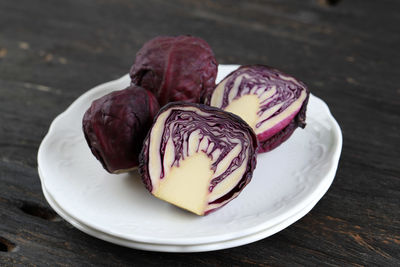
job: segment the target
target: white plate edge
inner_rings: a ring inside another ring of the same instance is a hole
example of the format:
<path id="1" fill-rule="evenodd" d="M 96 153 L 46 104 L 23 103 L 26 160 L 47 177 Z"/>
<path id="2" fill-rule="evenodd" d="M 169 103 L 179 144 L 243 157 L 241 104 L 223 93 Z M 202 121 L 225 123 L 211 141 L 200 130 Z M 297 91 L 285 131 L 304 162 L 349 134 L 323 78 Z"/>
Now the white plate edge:
<path id="1" fill-rule="evenodd" d="M 51 197 L 45 188 L 42 186 L 43 193 L 50 206 L 65 220 L 79 230 L 89 235 L 104 241 L 130 248 L 150 251 L 161 252 L 184 253 L 203 252 L 227 249 L 249 244 L 271 236 L 283 230 L 299 220 L 310 212 L 320 199 L 316 197 L 316 199 L 291 217 L 269 228 L 263 230 L 259 232 L 238 238 L 219 242 L 213 242 L 201 244 L 186 245 L 164 244 L 156 244 L 133 241 L 128 239 L 124 239 L 104 233 L 85 225 L 72 217 L 63 210 Z M 325 193 L 325 192 L 322 193 L 322 197 Z"/>

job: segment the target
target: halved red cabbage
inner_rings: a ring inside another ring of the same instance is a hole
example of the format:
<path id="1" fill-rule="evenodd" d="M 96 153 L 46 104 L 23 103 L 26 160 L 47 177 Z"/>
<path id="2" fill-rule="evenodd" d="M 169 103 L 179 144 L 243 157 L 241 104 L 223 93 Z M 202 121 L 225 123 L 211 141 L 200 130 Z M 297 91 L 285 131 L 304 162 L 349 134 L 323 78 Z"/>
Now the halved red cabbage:
<path id="1" fill-rule="evenodd" d="M 169 104 L 162 108 L 156 117 L 153 125 L 144 143 L 140 158 L 139 170 L 146 188 L 156 197 L 199 215 L 205 215 L 223 206 L 236 197 L 250 181 L 256 164 L 257 139 L 251 128 L 241 119 L 237 116 L 219 109 L 201 104 L 195 104 L 179 102 Z"/>
<path id="2" fill-rule="evenodd" d="M 85 113 L 82 121 L 85 138 L 93 154 L 101 163 L 106 170 L 111 173 L 118 173 L 132 170 L 137 168 L 139 161 L 138 157 L 142 148 L 143 141 L 147 133 L 150 128 L 154 117 L 159 109 L 159 104 L 152 93 L 132 84 L 131 86 L 123 90 L 113 92 L 93 101 L 90 107 Z"/>
<path id="3" fill-rule="evenodd" d="M 243 119 L 252 127 L 256 134 L 260 145 L 258 152 L 266 152 L 275 148 L 288 139 L 297 127 L 305 128 L 306 108 L 309 96 L 309 92 L 306 86 L 300 81 L 278 70 L 262 65 L 252 65 L 241 67 L 224 78 L 216 87 L 212 93 L 205 101 L 206 104 L 217 107 L 235 114 L 239 116 Z"/>
<path id="4" fill-rule="evenodd" d="M 161 36 L 153 39 L 145 43 L 143 47 L 137 53 L 135 62 L 130 71 L 130 75 L 133 83 L 151 91 L 156 97 L 161 107 L 172 101 L 183 101 L 196 103 L 203 102 L 205 96 L 214 88 L 217 71 L 217 63 L 213 53 L 209 45 L 203 40 L 199 38 L 191 36 L 179 36 L 175 37 L 165 36 Z"/>

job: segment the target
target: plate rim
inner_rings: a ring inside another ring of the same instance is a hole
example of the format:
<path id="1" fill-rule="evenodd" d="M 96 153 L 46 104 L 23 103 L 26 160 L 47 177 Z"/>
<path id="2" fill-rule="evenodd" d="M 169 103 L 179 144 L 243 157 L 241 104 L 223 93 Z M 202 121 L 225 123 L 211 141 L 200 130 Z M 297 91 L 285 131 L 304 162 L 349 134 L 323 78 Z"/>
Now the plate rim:
<path id="1" fill-rule="evenodd" d="M 253 243 L 278 233 L 298 221 L 310 212 L 319 201 L 318 197 L 311 203 L 306 206 L 295 214 L 283 221 L 261 231 L 241 237 L 231 239 L 223 241 L 198 244 L 179 245 L 175 244 L 158 244 L 136 241 L 122 238 L 105 233 L 86 225 L 75 218 L 74 218 L 60 207 L 51 196 L 51 194 L 42 186 L 42 190 L 46 200 L 59 216 L 79 230 L 93 237 L 118 245 L 130 248 L 149 251 L 177 253 L 188 253 L 213 251 L 232 248 Z"/>

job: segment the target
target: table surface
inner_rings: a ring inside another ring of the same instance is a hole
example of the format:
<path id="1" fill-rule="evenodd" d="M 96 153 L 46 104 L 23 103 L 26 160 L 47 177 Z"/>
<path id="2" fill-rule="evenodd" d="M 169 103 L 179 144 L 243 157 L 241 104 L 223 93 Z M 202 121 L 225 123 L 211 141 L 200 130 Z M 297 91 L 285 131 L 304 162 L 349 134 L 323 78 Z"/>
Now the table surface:
<path id="1" fill-rule="evenodd" d="M 350 1 L 307 0 L 231 1 L 161 1 L 99 0 L 83 1 L 75 0 L 57 1 L 1 0 L 0 5 L 0 265 L 142 265 L 250 265 L 371 265 L 400 266 L 400 93 L 400 30 L 399 2 L 394 0 L 374 1 L 354 0 Z M 126 248 L 99 240 L 76 229 L 56 215 L 51 209 L 43 196 L 37 171 L 37 150 L 54 117 L 64 110 L 79 96 L 93 86 L 119 77 L 128 72 L 137 51 L 144 42 L 157 35 L 190 34 L 204 38 L 212 46 L 219 64 L 268 64 L 304 80 L 314 94 L 327 102 L 343 131 L 344 145 L 336 177 L 328 192 L 310 213 L 286 229 L 268 238 L 240 247 L 211 252 L 182 254 L 149 252 Z"/>

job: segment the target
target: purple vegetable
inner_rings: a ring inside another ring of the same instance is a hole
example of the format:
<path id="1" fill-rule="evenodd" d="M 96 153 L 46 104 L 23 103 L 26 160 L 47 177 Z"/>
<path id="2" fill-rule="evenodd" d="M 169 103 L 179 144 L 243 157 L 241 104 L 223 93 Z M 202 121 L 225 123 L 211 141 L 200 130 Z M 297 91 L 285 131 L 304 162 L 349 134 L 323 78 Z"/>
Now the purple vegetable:
<path id="1" fill-rule="evenodd" d="M 140 165 L 139 170 L 146 188 L 157 197 L 199 215 L 205 215 L 223 206 L 236 197 L 250 181 L 256 164 L 257 139 L 251 128 L 241 119 L 237 116 L 219 109 L 201 104 L 195 104 L 180 102 L 175 102 L 167 105 L 160 110 L 146 139 L 140 157 Z"/>
<path id="2" fill-rule="evenodd" d="M 93 154 L 101 163 L 106 170 L 111 173 L 118 173 L 132 170 L 137 168 L 139 161 L 138 157 L 142 148 L 144 138 L 151 126 L 153 118 L 159 110 L 159 106 L 157 101 L 152 93 L 132 84 L 126 89 L 110 93 L 92 102 L 91 106 L 84 115 L 83 120 L 83 129 L 86 140 Z"/>
<path id="3" fill-rule="evenodd" d="M 137 54 L 135 62 L 130 71 L 130 75 L 133 83 L 151 91 L 156 97 L 161 106 L 174 101 L 183 101 L 197 103 L 202 102 L 206 95 L 214 89 L 217 72 L 217 63 L 213 53 L 209 45 L 203 40 L 199 38 L 190 36 L 166 37 L 157 37 L 144 44 Z"/>
<path id="4" fill-rule="evenodd" d="M 260 146 L 258 152 L 266 152 L 275 148 L 288 139 L 297 127 L 305 128 L 306 107 L 309 97 L 309 92 L 307 88 L 303 83 L 292 77 L 278 70 L 262 65 L 254 65 L 250 66 L 243 66 L 236 70 L 223 79 L 205 101 L 206 104 L 217 107 L 236 114 L 246 121 L 253 129 L 257 136 Z"/>

